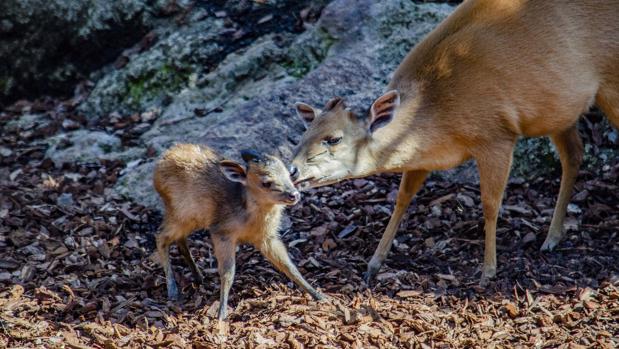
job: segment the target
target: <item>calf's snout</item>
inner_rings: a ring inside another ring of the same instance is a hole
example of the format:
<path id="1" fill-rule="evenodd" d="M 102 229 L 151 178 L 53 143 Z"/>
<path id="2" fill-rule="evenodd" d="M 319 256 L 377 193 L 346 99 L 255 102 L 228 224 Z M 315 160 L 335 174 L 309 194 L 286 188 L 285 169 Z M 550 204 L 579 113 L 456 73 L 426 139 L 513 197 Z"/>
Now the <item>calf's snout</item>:
<path id="1" fill-rule="evenodd" d="M 287 192 L 284 194 L 287 200 L 288 201 L 294 204 L 295 204 L 300 200 L 301 196 L 300 192 L 296 190 Z"/>

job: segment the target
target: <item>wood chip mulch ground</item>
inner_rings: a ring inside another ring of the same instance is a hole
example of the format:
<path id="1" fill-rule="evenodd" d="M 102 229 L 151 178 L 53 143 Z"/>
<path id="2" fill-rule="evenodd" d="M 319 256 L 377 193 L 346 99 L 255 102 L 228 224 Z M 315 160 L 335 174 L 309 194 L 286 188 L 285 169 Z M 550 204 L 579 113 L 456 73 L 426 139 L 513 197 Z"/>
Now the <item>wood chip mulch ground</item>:
<path id="1" fill-rule="evenodd" d="M 478 287 L 483 250 L 482 214 L 477 184 L 455 184 L 437 177 L 431 178 L 409 209 L 390 254 L 375 283 L 368 288 L 361 277 L 389 219 L 397 191 L 399 176 L 391 175 L 356 180 L 307 192 L 301 203 L 289 210 L 290 221 L 282 233 L 292 256 L 309 281 L 331 297 L 326 302 L 314 302 L 273 269 L 256 251 L 244 246 L 237 256 L 237 274 L 231 294 L 231 311 L 227 322 L 216 321 L 219 282 L 207 232 L 196 232 L 189 246 L 206 276 L 204 285 L 193 284 L 189 270 L 173 248 L 173 262 L 184 297 L 179 303 L 166 302 L 164 275 L 153 254 L 160 214 L 116 195 L 111 189 L 125 164 L 113 160 L 93 164 L 73 163 L 57 169 L 45 156 L 44 138 L 68 128 L 94 127 L 73 113 L 74 102 L 47 100 L 19 103 L 0 113 L 0 347 L 117 348 L 186 348 L 437 348 L 460 347 L 613 348 L 619 346 L 619 167 L 616 158 L 593 173 L 582 169 L 569 212 L 566 238 L 553 253 L 538 252 L 549 225 L 559 183 L 559 172 L 530 182 L 513 177 L 506 193 L 498 230 L 498 276 L 487 289 Z M 96 126 L 119 133 L 129 143 L 138 133 L 139 115 L 113 118 L 120 126 L 104 124 Z M 28 125 L 26 129 L 6 128 L 6 124 L 27 110 L 47 114 L 45 125 Z"/>

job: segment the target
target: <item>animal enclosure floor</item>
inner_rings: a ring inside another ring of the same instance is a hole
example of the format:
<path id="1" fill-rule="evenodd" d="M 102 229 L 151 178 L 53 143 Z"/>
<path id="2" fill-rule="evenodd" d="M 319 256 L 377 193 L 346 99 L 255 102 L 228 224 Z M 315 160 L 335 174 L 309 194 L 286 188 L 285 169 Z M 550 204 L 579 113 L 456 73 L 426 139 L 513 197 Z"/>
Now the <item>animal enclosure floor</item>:
<path id="1" fill-rule="evenodd" d="M 483 250 L 483 220 L 477 184 L 455 184 L 435 176 L 429 180 L 408 210 L 384 267 L 369 288 L 361 277 L 391 215 L 400 176 L 389 175 L 351 181 L 306 192 L 300 204 L 288 210 L 290 221 L 282 233 L 291 255 L 305 277 L 331 298 L 318 304 L 273 269 L 253 248 L 242 247 L 237 256 L 237 272 L 231 294 L 229 321 L 216 321 L 219 282 L 208 233 L 196 233 L 189 246 L 205 276 L 204 285 L 192 285 L 190 271 L 173 248 L 172 261 L 184 298 L 179 303 L 166 302 L 164 275 L 153 256 L 155 235 L 161 214 L 120 197 L 110 190 L 125 165 L 118 161 L 104 161 L 100 164 L 71 163 L 58 170 L 45 156 L 41 140 L 62 130 L 64 120 L 75 116 L 49 101 L 28 106 L 49 114 L 54 122 L 24 131 L 4 126 L 19 113 L 20 104 L 0 114 L 0 148 L 9 149 L 0 160 L 0 347 L 136 348 L 140 347 L 251 348 L 333 348 L 533 347 L 610 348 L 619 346 L 619 166 L 616 160 L 593 173 L 582 170 L 569 210 L 566 237 L 554 252 L 538 252 L 547 231 L 558 189 L 558 172 L 529 183 L 513 177 L 506 192 L 498 227 L 498 276 L 486 289 L 478 286 Z M 127 143 L 134 137 L 132 122 L 117 126 Z M 75 117 L 76 127 L 85 127 L 85 121 Z"/>

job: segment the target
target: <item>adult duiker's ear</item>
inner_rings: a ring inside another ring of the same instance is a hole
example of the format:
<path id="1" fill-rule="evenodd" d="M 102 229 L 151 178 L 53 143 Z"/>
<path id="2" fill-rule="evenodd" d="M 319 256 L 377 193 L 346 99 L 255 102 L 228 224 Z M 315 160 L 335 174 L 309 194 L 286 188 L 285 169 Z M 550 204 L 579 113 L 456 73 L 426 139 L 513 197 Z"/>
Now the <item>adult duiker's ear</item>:
<path id="1" fill-rule="evenodd" d="M 305 103 L 300 102 L 296 102 L 295 105 L 296 112 L 299 117 L 304 121 L 305 125 L 309 125 L 315 118 L 317 116 L 321 113 L 320 109 L 317 109 Z"/>
<path id="2" fill-rule="evenodd" d="M 332 98 L 325 104 L 324 111 L 329 111 L 334 109 L 337 107 L 346 108 L 344 101 L 342 97 L 337 96 Z"/>
<path id="3" fill-rule="evenodd" d="M 241 165 L 236 162 L 229 160 L 223 160 L 219 162 L 219 167 L 225 177 L 231 181 L 241 183 L 245 185 L 246 183 L 246 174 L 245 170 Z"/>
<path id="4" fill-rule="evenodd" d="M 393 118 L 396 110 L 400 103 L 400 96 L 398 90 L 392 90 L 387 92 L 375 100 L 370 109 L 370 122 L 368 128 L 371 134 L 376 130 L 388 124 Z"/>

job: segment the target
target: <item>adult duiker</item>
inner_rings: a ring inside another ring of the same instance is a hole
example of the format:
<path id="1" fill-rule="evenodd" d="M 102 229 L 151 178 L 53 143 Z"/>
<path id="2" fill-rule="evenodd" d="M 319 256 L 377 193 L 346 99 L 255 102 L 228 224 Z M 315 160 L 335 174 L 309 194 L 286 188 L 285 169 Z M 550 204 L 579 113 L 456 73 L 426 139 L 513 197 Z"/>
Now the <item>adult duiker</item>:
<path id="1" fill-rule="evenodd" d="M 333 99 L 321 110 L 302 103 L 296 103 L 297 112 L 307 124 L 308 128 L 297 148 L 293 162 L 299 171 L 298 185 L 314 187 L 382 172 L 403 172 L 395 209 L 378 247 L 369 263 L 366 277 L 368 281 L 377 273 L 389 250 L 403 214 L 430 171 L 452 168 L 471 158 L 475 160 L 479 171 L 485 235 L 485 248 L 481 284 L 485 285 L 496 273 L 496 226 L 499 209 L 510 170 L 514 145 L 519 137 L 550 136 L 559 153 L 562 167 L 561 185 L 552 221 L 541 250 L 552 250 L 562 238 L 565 214 L 583 155 L 583 146 L 576 127 L 578 117 L 595 103 L 616 127 L 619 123 L 619 1 L 601 0 L 570 1 L 558 0 L 470 0 L 465 2 L 407 55 L 396 71 L 385 93 L 372 104 L 368 116 L 357 116 L 348 109 L 341 98 Z"/>

